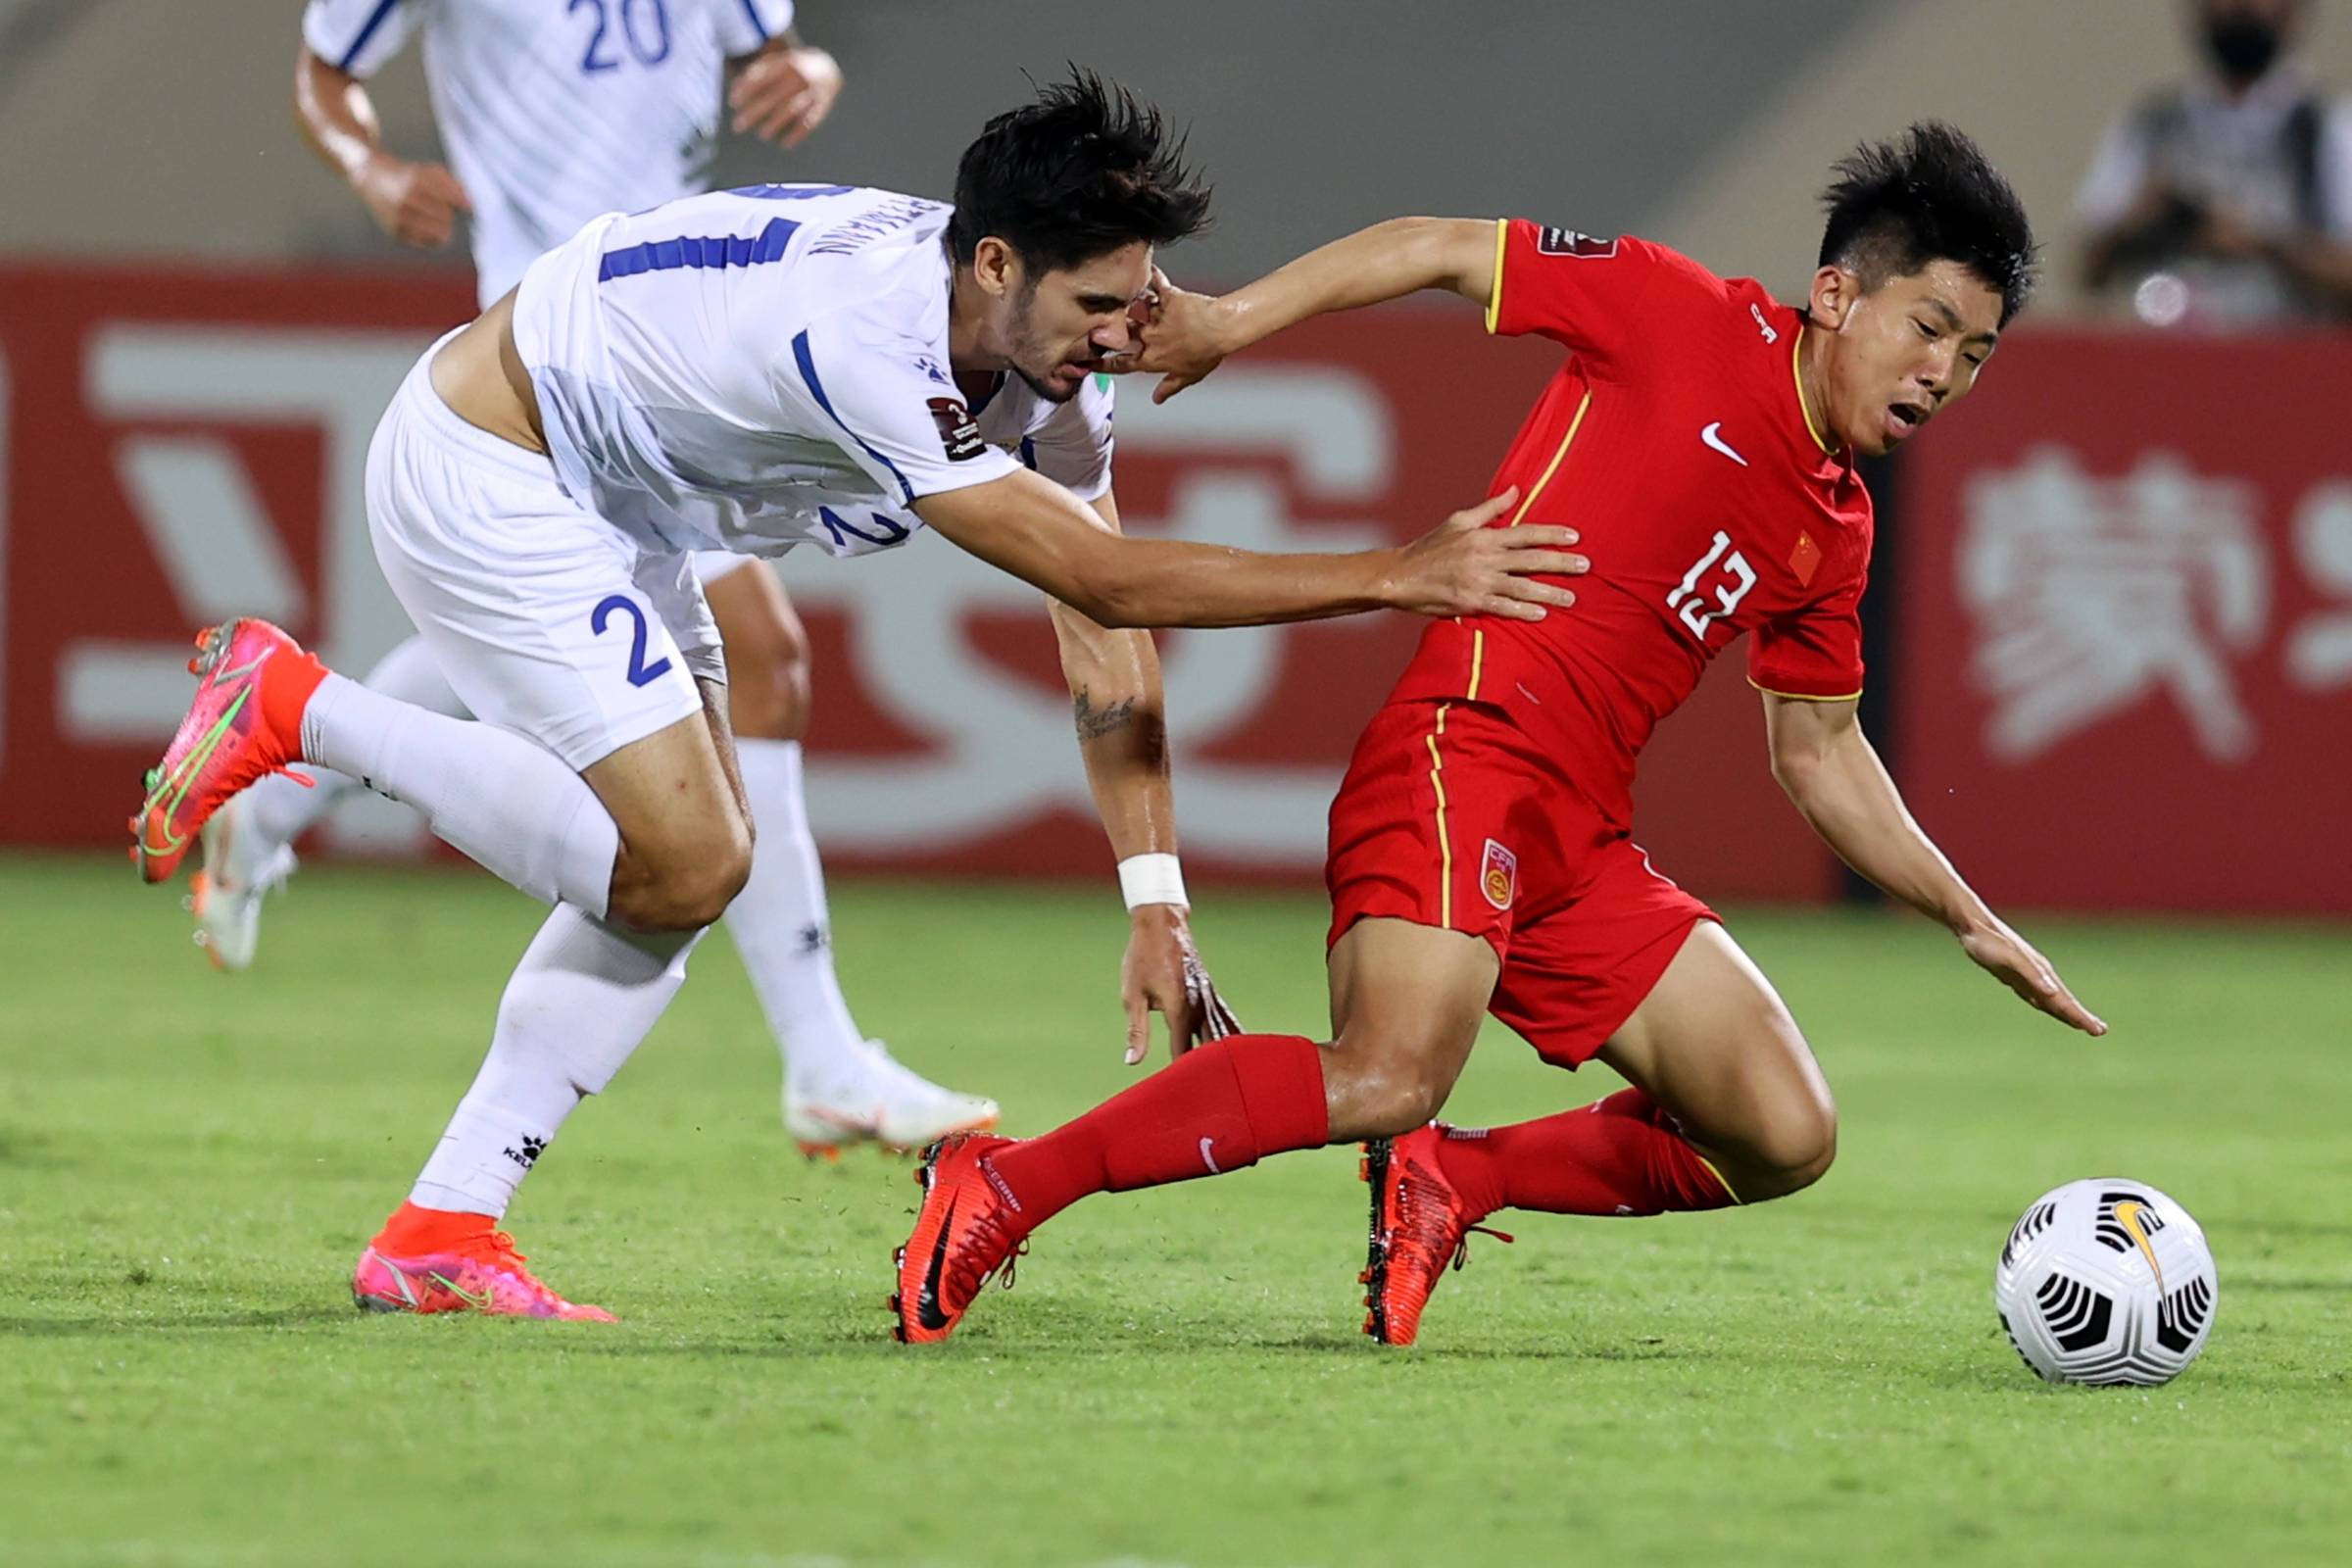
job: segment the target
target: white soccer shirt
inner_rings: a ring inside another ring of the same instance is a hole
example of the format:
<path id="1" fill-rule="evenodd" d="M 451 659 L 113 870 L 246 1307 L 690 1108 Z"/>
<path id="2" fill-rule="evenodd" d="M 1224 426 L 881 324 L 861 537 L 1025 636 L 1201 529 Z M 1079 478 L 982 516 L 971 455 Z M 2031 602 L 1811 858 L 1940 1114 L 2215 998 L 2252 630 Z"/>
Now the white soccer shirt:
<path id="1" fill-rule="evenodd" d="M 360 78 L 370 76 L 421 28 L 428 85 L 450 165 L 473 202 L 471 236 L 480 301 L 486 306 L 512 287 L 531 261 L 601 213 L 641 210 L 701 190 L 721 108 L 723 63 L 755 52 L 792 24 L 793 0 L 309 0 L 302 24 L 305 43 L 318 57 Z"/>
<path id="2" fill-rule="evenodd" d="M 919 527 L 915 500 L 1002 477 L 1024 464 L 1091 502 L 1110 488 L 1112 396 L 1106 378 L 1089 378 L 1068 404 L 1051 403 L 1008 374 L 972 408 L 951 378 L 948 340 L 951 269 L 943 241 L 951 208 L 926 199 L 841 185 L 765 185 L 682 199 L 640 214 L 603 216 L 526 270 L 514 309 L 514 339 L 534 385 L 555 470 L 570 497 L 650 550 L 777 555 L 806 540 L 846 558 L 902 544 Z"/>

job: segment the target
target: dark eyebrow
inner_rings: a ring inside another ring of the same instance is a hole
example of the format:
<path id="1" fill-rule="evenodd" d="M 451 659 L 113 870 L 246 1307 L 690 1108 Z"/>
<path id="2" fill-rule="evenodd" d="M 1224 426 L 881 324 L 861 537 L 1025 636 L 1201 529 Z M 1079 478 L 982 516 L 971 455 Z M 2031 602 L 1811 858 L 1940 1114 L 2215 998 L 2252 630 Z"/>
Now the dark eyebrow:
<path id="1" fill-rule="evenodd" d="M 1963 332 L 1964 324 L 1956 312 L 1943 300 L 1929 296 L 1922 303 L 1937 312 L 1943 318 L 1946 329 L 1955 332 Z M 1989 346 L 1997 342 L 1998 333 L 1989 331 L 1974 334 L 1963 341 L 1980 341 Z"/>

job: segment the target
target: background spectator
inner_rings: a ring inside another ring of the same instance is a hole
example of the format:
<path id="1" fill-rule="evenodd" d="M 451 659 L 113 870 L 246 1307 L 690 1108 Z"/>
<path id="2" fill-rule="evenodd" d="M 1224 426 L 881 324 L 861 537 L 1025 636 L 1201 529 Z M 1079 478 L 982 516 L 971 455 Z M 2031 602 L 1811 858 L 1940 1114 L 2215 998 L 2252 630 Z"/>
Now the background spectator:
<path id="1" fill-rule="evenodd" d="M 2187 8 L 2203 69 L 2191 79 L 2158 91 L 2113 122 L 2076 200 L 2087 235 L 2082 260 L 2088 287 L 2123 299 L 2148 324 L 2230 329 L 2299 319 L 2352 318 L 2352 106 L 2330 99 L 2298 68 L 2291 53 L 2308 19 L 2308 0 L 2201 0 Z"/>

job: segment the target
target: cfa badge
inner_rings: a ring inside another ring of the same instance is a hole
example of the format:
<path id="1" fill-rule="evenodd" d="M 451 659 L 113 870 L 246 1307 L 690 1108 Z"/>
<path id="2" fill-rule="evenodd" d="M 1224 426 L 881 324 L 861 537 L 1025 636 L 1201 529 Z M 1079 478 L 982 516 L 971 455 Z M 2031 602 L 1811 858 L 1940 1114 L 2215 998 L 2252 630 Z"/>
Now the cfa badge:
<path id="1" fill-rule="evenodd" d="M 1485 897 L 1495 908 L 1508 910 L 1515 898 L 1516 888 L 1517 860 L 1515 855 L 1494 839 L 1490 838 L 1485 841 L 1480 882 Z"/>

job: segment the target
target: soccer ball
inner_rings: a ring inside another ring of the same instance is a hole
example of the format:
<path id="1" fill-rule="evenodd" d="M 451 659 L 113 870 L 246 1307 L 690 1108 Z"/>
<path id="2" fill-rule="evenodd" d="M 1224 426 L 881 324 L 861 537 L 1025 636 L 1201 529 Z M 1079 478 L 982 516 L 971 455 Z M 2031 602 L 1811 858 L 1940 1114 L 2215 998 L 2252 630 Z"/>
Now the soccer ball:
<path id="1" fill-rule="evenodd" d="M 1993 1300 L 2010 1341 L 2030 1369 L 2051 1383 L 2158 1386 L 2180 1375 L 2201 1352 L 2213 1320 L 2218 1289 L 2214 1262 L 2200 1227 L 2178 1203 L 2151 1186 L 2120 1178 L 2070 1182 L 2035 1200 L 2016 1224 L 1999 1255 Z"/>

